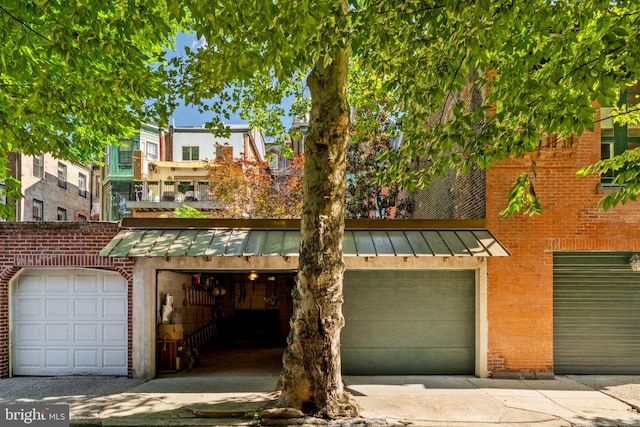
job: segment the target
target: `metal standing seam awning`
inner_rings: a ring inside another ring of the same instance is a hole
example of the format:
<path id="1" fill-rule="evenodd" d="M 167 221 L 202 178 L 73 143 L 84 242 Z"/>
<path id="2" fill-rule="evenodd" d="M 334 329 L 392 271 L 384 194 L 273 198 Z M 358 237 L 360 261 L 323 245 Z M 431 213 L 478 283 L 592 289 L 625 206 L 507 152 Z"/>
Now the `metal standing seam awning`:
<path id="1" fill-rule="evenodd" d="M 122 229 L 100 252 L 100 256 L 149 257 L 246 256 L 298 256 L 300 237 L 299 228 L 276 228 L 219 226 L 199 227 L 152 227 L 152 221 L 146 220 L 150 227 Z M 345 229 L 344 238 L 344 256 L 361 256 L 365 257 L 388 256 L 405 256 L 409 257 L 434 256 L 438 257 L 461 256 L 487 257 L 492 256 L 510 256 L 507 250 L 487 229 L 457 229 L 397 228 L 401 221 L 396 220 L 385 223 L 393 222 L 394 227 L 384 228 L 367 228 Z"/>

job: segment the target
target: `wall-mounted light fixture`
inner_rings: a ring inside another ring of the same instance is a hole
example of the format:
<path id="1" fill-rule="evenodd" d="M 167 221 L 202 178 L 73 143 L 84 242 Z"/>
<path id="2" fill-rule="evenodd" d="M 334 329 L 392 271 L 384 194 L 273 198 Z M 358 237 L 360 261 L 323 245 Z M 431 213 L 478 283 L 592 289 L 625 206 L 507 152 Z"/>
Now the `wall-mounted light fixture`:
<path id="1" fill-rule="evenodd" d="M 640 271 L 640 255 L 638 254 L 633 254 L 629 260 L 629 262 L 633 271 Z"/>
<path id="2" fill-rule="evenodd" d="M 257 279 L 259 277 L 257 272 L 253 271 L 251 271 L 248 275 L 248 279 L 253 281 Z"/>

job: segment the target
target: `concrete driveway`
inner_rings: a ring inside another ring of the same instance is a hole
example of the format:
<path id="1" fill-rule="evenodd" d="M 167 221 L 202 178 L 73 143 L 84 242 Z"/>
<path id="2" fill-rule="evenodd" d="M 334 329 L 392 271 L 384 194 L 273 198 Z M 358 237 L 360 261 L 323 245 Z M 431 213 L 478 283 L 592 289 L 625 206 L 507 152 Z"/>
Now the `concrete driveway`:
<path id="1" fill-rule="evenodd" d="M 584 376 L 558 377 L 554 380 L 499 380 L 470 377 L 416 376 L 380 377 L 347 376 L 345 382 L 360 408 L 362 420 L 348 420 L 340 424 L 440 426 L 640 426 L 640 415 L 635 408 L 640 400 L 640 376 Z M 277 375 L 181 375 L 145 381 L 116 377 L 21 377 L 0 380 L 0 404 L 37 402 L 70 404 L 71 425 L 136 426 L 173 425 L 177 426 L 228 425 L 273 425 L 284 420 L 253 419 L 253 413 L 272 405 L 277 398 Z M 312 420 L 293 420 L 288 425 Z"/>

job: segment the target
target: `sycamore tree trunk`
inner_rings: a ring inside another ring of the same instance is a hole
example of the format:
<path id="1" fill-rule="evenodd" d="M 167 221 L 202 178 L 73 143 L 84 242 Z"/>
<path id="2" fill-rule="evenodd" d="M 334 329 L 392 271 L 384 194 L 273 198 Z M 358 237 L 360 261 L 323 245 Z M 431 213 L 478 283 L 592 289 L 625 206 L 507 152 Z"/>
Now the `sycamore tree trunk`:
<path id="1" fill-rule="evenodd" d="M 346 50 L 339 50 L 330 66 L 317 63 L 307 79 L 312 101 L 309 130 L 305 139 L 304 155 L 305 159 L 304 174 L 303 205 L 299 267 L 296 286 L 293 291 L 294 309 L 287 349 L 283 357 L 281 406 L 294 407 L 310 415 L 332 418 L 356 415 L 356 409 L 344 387 L 341 374 L 340 349 L 340 332 L 344 324 L 342 312 L 344 263 L 343 250 L 346 159 L 349 118 L 349 111 L 346 95 L 348 60 Z"/>

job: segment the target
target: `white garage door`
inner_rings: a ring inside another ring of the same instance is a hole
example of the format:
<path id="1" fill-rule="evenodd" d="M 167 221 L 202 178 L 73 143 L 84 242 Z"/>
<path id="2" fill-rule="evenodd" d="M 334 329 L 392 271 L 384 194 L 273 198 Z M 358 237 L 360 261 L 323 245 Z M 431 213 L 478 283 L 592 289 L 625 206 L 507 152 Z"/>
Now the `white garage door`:
<path id="1" fill-rule="evenodd" d="M 83 269 L 58 269 L 46 270 L 35 269 L 22 272 L 15 281 L 12 302 L 12 366 L 14 375 L 127 375 L 127 283 L 119 274 L 107 271 Z"/>

